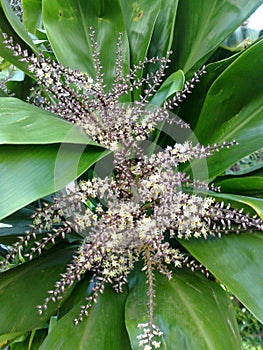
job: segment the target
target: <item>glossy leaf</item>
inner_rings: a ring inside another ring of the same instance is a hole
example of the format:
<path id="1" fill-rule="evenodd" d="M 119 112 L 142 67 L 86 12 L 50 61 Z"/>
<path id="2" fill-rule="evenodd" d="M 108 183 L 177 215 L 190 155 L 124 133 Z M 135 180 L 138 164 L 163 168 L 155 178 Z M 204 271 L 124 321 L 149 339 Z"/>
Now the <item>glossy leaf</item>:
<path id="1" fill-rule="evenodd" d="M 161 106 L 163 102 L 177 91 L 183 90 L 182 89 L 184 85 L 185 79 L 183 72 L 183 71 L 180 70 L 172 74 L 166 79 L 158 90 L 155 94 L 150 102 L 150 103 L 154 105 Z"/>
<path id="2" fill-rule="evenodd" d="M 129 41 L 130 51 L 131 66 L 135 65 L 142 61 L 146 58 L 147 52 L 153 32 L 155 22 L 159 13 L 160 9 L 161 0 L 155 0 L 151 1 L 151 6 L 149 6 L 149 2 L 146 0 L 138 0 L 133 2 L 129 0 L 120 0 L 121 5 L 124 19 Z M 133 100 L 137 100 L 141 94 L 142 90 L 141 88 L 133 92 Z M 138 72 L 137 76 L 140 78 L 143 74 L 142 72 Z"/>
<path id="3" fill-rule="evenodd" d="M 49 334 L 40 348 L 40 350 L 49 350 L 52 348 L 67 350 L 78 349 L 92 350 L 96 349 L 101 350 L 106 350 L 110 349 L 119 350 L 130 349 L 129 341 L 124 322 L 124 308 L 126 297 L 126 293 L 118 294 L 110 287 L 107 287 L 103 295 L 99 295 L 97 304 L 93 305 L 89 312 L 89 316 L 83 319 L 83 321 L 76 326 L 74 325 L 73 321 L 78 315 L 80 311 L 80 305 L 86 304 L 85 298 L 63 317 L 54 326 Z"/>
<path id="4" fill-rule="evenodd" d="M 98 42 L 98 49 L 101 53 L 100 57 L 102 62 L 105 82 L 108 86 L 113 82 L 115 70 L 116 49 L 118 34 L 123 32 L 123 57 L 124 71 L 127 73 L 129 69 L 129 55 L 128 42 L 121 9 L 118 1 L 102 0 L 95 1 L 91 0 L 80 1 L 76 0 L 66 0 L 62 3 L 58 0 L 51 1 L 43 0 L 43 21 L 51 44 L 58 61 L 65 66 L 69 66 L 74 69 L 78 69 L 84 72 L 88 72 L 94 79 L 95 74 L 91 52 L 90 39 L 90 25 L 96 31 L 95 35 Z"/>
<path id="5" fill-rule="evenodd" d="M 4 58 L 9 62 L 13 64 L 20 69 L 26 73 L 30 76 L 32 76 L 33 75 L 29 73 L 27 69 L 27 63 L 19 61 L 19 57 L 15 57 L 13 56 L 13 52 L 9 49 L 6 48 L 6 44 L 3 44 L 4 39 L 2 35 L 3 33 L 7 33 L 8 35 L 13 37 L 14 44 L 15 43 L 19 43 L 20 45 L 23 49 L 27 49 L 29 53 L 32 53 L 31 49 L 19 36 L 12 27 L 7 19 L 4 11 L 0 5 L 0 56 Z"/>
<path id="6" fill-rule="evenodd" d="M 42 326 L 47 321 L 51 314 L 55 312 L 57 305 L 51 303 L 46 314 L 42 316 L 38 316 L 36 306 L 42 304 L 47 295 L 47 291 L 51 289 L 59 278 L 59 274 L 64 271 L 66 264 L 70 261 L 74 251 L 74 247 L 69 247 L 63 244 L 59 247 L 54 248 L 47 253 L 36 259 L 5 272 L 0 275 L 0 303 L 1 307 L 0 330 L 0 334 L 23 332 Z"/>
<path id="7" fill-rule="evenodd" d="M 171 48 L 174 32 L 174 28 L 176 16 L 177 8 L 179 0 L 161 0 L 161 4 L 159 13 L 155 23 L 153 32 L 148 51 L 148 57 L 154 57 L 158 56 L 161 57 L 166 55 L 166 54 Z M 173 62 L 169 65 L 173 66 Z"/>
<path id="8" fill-rule="evenodd" d="M 199 273 L 194 273 L 184 270 L 174 270 L 173 277 L 170 281 L 164 276 L 159 273 L 155 273 L 155 285 L 156 293 L 154 311 L 154 321 L 164 333 L 160 349 L 200 350 L 223 349 L 240 350 L 240 340 L 232 306 L 230 301 L 221 287 L 216 283 L 207 279 Z M 126 304 L 126 323 L 132 345 L 132 350 L 140 350 L 137 337 L 140 333 L 137 323 L 143 323 L 147 322 L 147 287 L 145 275 L 141 272 L 137 272 L 130 292 Z"/>
<path id="9" fill-rule="evenodd" d="M 206 73 L 201 78 L 199 83 L 195 84 L 195 86 L 191 93 L 187 96 L 187 100 L 182 104 L 180 109 L 178 113 L 181 119 L 190 124 L 192 131 L 196 127 L 205 99 L 210 88 L 215 81 L 224 71 L 239 55 L 234 55 L 226 59 L 216 62 L 207 65 L 205 69 Z"/>
<path id="10" fill-rule="evenodd" d="M 253 13 L 258 6 L 262 4 L 262 0 L 249 1 L 245 0 L 236 1 L 226 0 L 200 1 L 192 0 L 180 0 L 177 12 L 176 23 L 174 38 L 174 42 L 172 48 L 174 53 L 176 69 L 181 69 L 185 72 L 191 74 L 205 63 L 207 59 L 220 44 L 227 37 Z"/>
<path id="11" fill-rule="evenodd" d="M 263 147 L 263 139 L 261 136 L 263 133 L 263 107 L 262 103 L 263 93 L 261 81 L 263 80 L 263 71 L 261 66 L 261 62 L 263 58 L 263 39 L 251 47 L 236 59 L 220 76 L 212 85 L 207 94 L 196 129 L 194 131 L 195 136 L 203 144 L 222 143 L 224 140 L 229 141 L 235 139 L 239 142 L 238 146 L 231 147 L 230 149 L 224 149 L 217 153 L 207 159 L 210 180 L 219 175 L 240 159 Z M 200 178 L 205 179 L 206 174 L 200 173 Z"/>
<path id="12" fill-rule="evenodd" d="M 215 182 L 216 186 L 220 186 L 222 192 L 227 193 L 256 196 L 261 195 L 263 194 L 263 171 L 259 171 L 252 175 L 236 177 L 235 176 L 223 177 L 219 179 Z"/>
<path id="13" fill-rule="evenodd" d="M 215 277 L 225 285 L 257 318 L 263 322 L 263 281 L 262 277 L 263 273 L 262 261 L 263 257 L 263 234 L 255 232 L 254 234 L 247 233 L 243 233 L 239 235 L 232 234 L 221 238 L 222 239 L 215 238 L 204 240 L 200 239 L 180 240 L 180 243 L 194 256 L 215 275 Z"/>
<path id="14" fill-rule="evenodd" d="M 12 27 L 16 34 L 34 51 L 37 52 L 37 49 L 33 42 L 31 38 L 28 34 L 26 30 L 15 14 L 10 5 L 8 0 L 0 0 L 0 3 L 2 8 L 9 23 Z M 0 26 L 2 30 L 2 26 L 0 24 Z M 7 34 L 11 34 L 9 33 L 7 32 Z"/>
<path id="15" fill-rule="evenodd" d="M 0 195 L 1 199 L 0 206 L 0 220 L 33 201 L 63 188 L 70 182 L 79 176 L 100 158 L 107 154 L 100 148 L 92 146 L 68 144 L 67 143 L 62 145 L 58 144 L 44 145 L 2 145 L 0 148 Z"/>
<path id="16" fill-rule="evenodd" d="M 154 105 L 161 106 L 165 100 L 172 96 L 176 92 L 182 90 L 184 85 L 185 79 L 183 72 L 180 70 L 178 71 L 173 73 L 166 79 L 158 90 L 155 94 L 150 102 L 151 105 Z M 157 145 L 159 140 L 160 140 L 161 133 L 165 125 L 165 122 L 163 122 L 158 125 L 158 129 L 156 131 L 154 135 L 154 142 L 151 143 L 146 149 L 146 151 L 148 155 L 153 154 L 156 150 Z"/>
<path id="17" fill-rule="evenodd" d="M 81 128 L 75 126 L 51 113 L 14 98 L 9 97 L 7 98 L 0 98 L 0 144 L 40 144 L 59 143 L 61 142 L 96 145 Z"/>
<path id="18" fill-rule="evenodd" d="M 133 2 L 128 0 L 120 0 L 121 5 L 124 17 L 126 28 L 128 34 L 130 49 L 131 60 L 131 64 L 138 64 L 139 61 L 143 61 L 145 59 L 151 38 L 153 33 L 154 27 L 157 17 L 159 13 L 161 1 L 159 0 L 155 0 L 151 1 L 151 6 L 149 6 L 149 2 L 146 0 L 138 0 Z"/>
<path id="19" fill-rule="evenodd" d="M 23 24 L 27 31 L 31 33 L 35 34 L 37 29 L 41 26 L 42 20 L 42 0 L 22 0 L 23 14 Z"/>

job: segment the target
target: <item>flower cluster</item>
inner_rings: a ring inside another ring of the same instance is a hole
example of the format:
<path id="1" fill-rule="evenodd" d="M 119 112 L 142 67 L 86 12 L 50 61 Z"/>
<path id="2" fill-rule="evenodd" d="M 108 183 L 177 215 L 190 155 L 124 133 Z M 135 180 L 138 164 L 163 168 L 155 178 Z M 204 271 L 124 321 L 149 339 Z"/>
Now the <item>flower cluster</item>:
<path id="1" fill-rule="evenodd" d="M 159 339 L 163 334 L 154 321 L 154 274 L 157 270 L 168 278 L 172 278 L 171 265 L 178 267 L 186 266 L 192 269 L 197 268 L 207 275 L 208 271 L 197 262 L 186 257 L 171 243 L 174 238 L 179 239 L 202 238 L 250 229 L 263 230 L 263 224 L 259 218 L 243 214 L 241 210 L 231 209 L 229 205 L 216 202 L 213 197 L 207 195 L 207 190 L 215 190 L 204 183 L 192 180 L 179 169 L 180 164 L 196 159 L 206 158 L 222 148 L 235 147 L 236 141 L 204 146 L 187 142 L 177 143 L 151 155 L 143 148 L 143 142 L 150 137 L 161 121 L 178 124 L 182 127 L 188 126 L 169 115 L 168 110 L 175 107 L 186 97 L 204 72 L 204 68 L 197 72 L 192 80 L 186 83 L 184 89 L 177 93 L 160 107 L 150 107 L 149 100 L 161 83 L 169 61 L 169 53 L 163 58 L 151 58 L 137 64 L 125 77 L 122 72 L 121 35 L 117 47 L 116 75 L 112 88 L 105 91 L 101 64 L 93 30 L 90 35 L 93 51 L 93 59 L 97 74 L 94 80 L 86 74 L 63 66 L 42 56 L 30 56 L 17 45 L 13 45 L 12 39 L 5 37 L 5 44 L 23 61 L 28 62 L 28 68 L 35 76 L 39 84 L 39 89 L 33 100 L 38 105 L 77 125 L 80 125 L 93 140 L 114 151 L 114 170 L 112 174 L 103 178 L 94 176 L 91 180 L 82 180 L 75 184 L 75 188 L 57 196 L 52 204 L 46 206 L 34 214 L 31 230 L 27 231 L 25 236 L 20 237 L 7 258 L 11 259 L 32 239 L 36 239 L 36 232 L 47 232 L 41 242 L 36 241 L 28 255 L 31 260 L 35 253 L 41 253 L 49 241 L 55 243 L 56 237 L 63 237 L 73 231 L 79 233 L 84 239 L 77 252 L 61 277 L 38 310 L 40 314 L 46 310 L 49 302 L 61 300 L 65 290 L 84 277 L 87 271 L 93 271 L 93 293 L 86 298 L 86 304 L 82 306 L 79 315 L 74 321 L 76 325 L 87 315 L 91 306 L 103 291 L 106 283 L 110 283 L 117 292 L 121 292 L 136 262 L 142 260 L 148 286 L 148 322 L 138 326 L 142 332 L 137 338 L 141 347 L 145 350 L 159 348 L 161 343 Z M 120 104 L 119 99 L 122 95 L 146 85 L 149 87 L 135 104 Z M 160 63 L 158 70 L 139 80 L 137 73 L 151 63 Z"/>

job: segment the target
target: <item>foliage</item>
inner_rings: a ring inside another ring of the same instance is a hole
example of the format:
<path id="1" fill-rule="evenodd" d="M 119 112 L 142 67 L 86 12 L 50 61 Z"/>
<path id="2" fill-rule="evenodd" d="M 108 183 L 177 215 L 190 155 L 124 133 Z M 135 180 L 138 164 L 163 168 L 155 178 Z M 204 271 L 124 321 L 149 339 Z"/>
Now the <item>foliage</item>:
<path id="1" fill-rule="evenodd" d="M 16 86 L 11 86 L 18 98 L 0 97 L 1 196 L 0 215 L 3 224 L 0 229 L 1 241 L 1 254 L 15 258 L 9 264 L 23 262 L 27 255 L 21 252 L 22 246 L 32 259 L 4 272 L 0 278 L 1 330 L 0 344 L 10 343 L 11 348 L 49 349 L 53 347 L 67 349 L 77 348 L 100 349 L 138 349 L 138 322 L 146 323 L 148 315 L 153 333 L 152 316 L 161 330 L 161 348 L 174 349 L 240 349 L 241 343 L 232 307 L 224 291 L 216 282 L 214 276 L 230 290 L 259 320 L 263 322 L 262 295 L 262 236 L 260 232 L 235 234 L 218 238 L 184 240 L 184 227 L 178 238 L 178 226 L 174 227 L 175 235 L 166 239 L 174 253 L 180 249 L 184 256 L 178 255 L 178 260 L 194 271 L 172 269 L 174 277 L 170 280 L 155 270 L 151 278 L 152 269 L 145 240 L 141 247 L 135 247 L 144 260 L 147 273 L 148 287 L 140 263 L 135 264 L 133 273 L 128 276 L 128 287 L 118 296 L 106 285 L 104 294 L 98 293 L 97 303 L 90 306 L 88 315 L 78 326 L 74 326 L 72 320 L 78 317 L 80 306 L 90 300 L 90 292 L 96 290 L 96 281 L 90 272 L 78 274 L 63 297 L 53 303 L 39 316 L 36 311 L 36 305 L 42 305 L 47 291 L 52 289 L 59 276 L 72 259 L 73 252 L 85 236 L 76 226 L 73 234 L 67 235 L 64 241 L 53 234 L 62 230 L 56 226 L 50 237 L 49 219 L 44 218 L 49 208 L 56 208 L 56 202 L 49 195 L 80 177 L 82 188 L 92 182 L 94 171 L 112 166 L 112 153 L 117 154 L 114 143 L 109 144 L 87 125 L 88 135 L 78 126 L 72 127 L 71 121 L 82 126 L 81 119 L 70 119 L 80 105 L 59 95 L 49 94 L 55 79 L 70 88 L 69 97 L 77 93 L 78 99 L 94 111 L 101 106 L 96 101 L 113 102 L 110 112 L 116 116 L 115 98 L 122 96 L 117 87 L 128 92 L 120 102 L 144 101 L 144 97 L 151 97 L 155 108 L 138 115 L 158 118 L 159 112 L 172 107 L 174 112 L 194 130 L 194 134 L 179 131 L 176 123 L 170 125 L 149 119 L 157 129 L 153 132 L 146 122 L 144 131 L 151 144 L 145 148 L 149 160 L 153 151 L 162 149 L 179 151 L 176 145 L 184 145 L 187 138 L 196 145 L 198 139 L 203 145 L 229 143 L 236 139 L 239 144 L 201 159 L 194 153 L 178 170 L 189 174 L 189 184 L 201 184 L 195 180 L 210 182 L 209 190 L 202 187 L 202 191 L 220 202 L 230 203 L 236 210 L 223 213 L 238 218 L 241 232 L 254 220 L 237 213 L 242 206 L 248 214 L 263 216 L 263 203 L 260 194 L 261 167 L 255 175 L 251 169 L 237 177 L 225 174 L 231 166 L 262 147 L 262 71 L 263 41 L 259 40 L 238 54 L 226 59 L 211 62 L 212 55 L 226 37 L 235 29 L 260 5 L 262 1 L 215 1 L 210 2 L 189 0 L 154 1 L 150 8 L 147 1 L 81 1 L 72 0 L 39 2 L 40 6 L 33 6 L 32 1 L 23 0 L 23 26 L 12 13 L 6 0 L 1 0 L 0 19 L 0 31 L 12 36 L 16 45 L 14 55 L 6 43 L 0 43 L 0 55 L 23 71 L 30 78 L 21 81 L 20 89 L 31 84 L 38 95 L 26 94 L 38 107 L 22 102 Z M 40 230 L 34 228 L 31 233 L 42 239 L 44 254 L 36 258 L 37 248 L 27 236 L 32 210 L 31 202 L 41 209 L 33 216 L 48 225 Z M 186 101 L 183 96 L 189 91 L 189 85 L 184 85 L 184 75 L 189 79 L 210 58 L 206 73 Z M 162 77 L 156 78 L 168 61 L 166 54 L 172 47 L 173 51 L 166 80 L 158 90 Z M 79 190 L 93 214 L 98 206 L 97 197 L 88 198 Z M 15 246 L 16 258 L 8 246 L 15 242 L 17 234 L 21 235 L 20 242 L 28 242 L 29 247 L 19 244 Z M 185 187 L 187 198 L 202 198 L 199 187 L 197 195 L 191 193 L 192 186 Z M 68 228 L 66 220 L 52 217 L 52 223 Z M 101 90 L 99 52 L 106 91 Z M 141 66 L 141 70 L 135 69 L 134 78 L 125 79 L 134 65 Z M 89 86 L 95 82 L 92 98 L 85 100 Z M 19 51 L 19 47 L 38 57 L 35 61 Z M 227 224 L 224 220 L 215 227 L 219 234 Z M 74 261 L 81 262 L 84 250 L 79 249 Z M 138 165 L 129 162 L 129 167 L 137 177 Z M 158 260 L 154 260 L 160 272 L 168 273 Z M 220 214 L 221 206 L 216 204 L 212 217 Z M 48 206 L 42 208 L 42 201 L 33 202 L 44 196 Z M 89 35 L 91 25 L 94 29 L 97 41 Z M 207 274 L 207 269 L 211 271 L 210 279 L 205 278 L 198 270 Z M 146 220 L 155 208 L 145 209 Z M 213 192 L 214 187 L 222 185 L 222 193 Z M 44 63 L 51 64 L 55 71 L 43 68 Z M 145 91 L 152 78 L 157 84 Z M 71 193 L 68 188 L 61 193 L 62 198 Z M 167 173 L 161 170 L 159 180 L 167 177 Z M 122 35 L 121 51 L 118 42 L 119 31 Z M 115 76 L 116 66 L 124 74 Z M 203 154 L 208 155 L 210 149 L 207 145 Z M 54 99 L 57 103 L 57 109 L 50 104 Z M 69 122 L 59 118 L 54 113 L 67 118 Z M 153 59 L 154 54 L 167 59 Z M 73 111 L 63 114 L 63 107 Z M 58 77 L 53 74 L 61 71 L 65 72 Z M 187 149 L 191 154 L 197 145 Z M 114 81 L 115 87 L 112 94 L 110 87 Z M 254 226 L 262 230 L 258 220 Z M 154 314 L 150 310 L 154 298 Z M 160 345 L 157 340 L 148 345 Z M 57 238 L 54 248 L 50 242 Z M 149 281 L 155 277 L 155 286 Z M 158 255 L 164 246 L 159 245 Z M 157 63 L 157 71 L 151 63 Z M 118 132 L 125 127 L 120 124 Z M 43 20 L 44 28 L 39 28 Z M 142 169 L 146 169 L 146 160 Z"/>
<path id="2" fill-rule="evenodd" d="M 254 350 L 261 350 L 263 347 L 263 327 L 261 323 L 255 318 L 253 316 L 243 305 L 232 297 L 232 298 L 239 327 L 242 338 L 242 343 L 243 349 Z"/>

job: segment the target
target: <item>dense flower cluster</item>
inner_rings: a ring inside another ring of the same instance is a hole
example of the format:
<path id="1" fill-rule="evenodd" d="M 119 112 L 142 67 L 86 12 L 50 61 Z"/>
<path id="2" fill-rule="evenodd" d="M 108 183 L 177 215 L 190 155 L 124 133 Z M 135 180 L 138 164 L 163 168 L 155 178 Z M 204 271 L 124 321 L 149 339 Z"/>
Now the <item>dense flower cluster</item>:
<path id="1" fill-rule="evenodd" d="M 93 30 L 91 32 L 94 64 L 98 75 L 95 80 L 84 73 L 66 68 L 55 62 L 40 56 L 30 56 L 17 45 L 13 45 L 12 39 L 5 37 L 5 44 L 24 60 L 39 82 L 40 90 L 33 100 L 42 107 L 75 124 L 80 125 L 93 140 L 114 151 L 114 170 L 112 174 L 103 178 L 96 177 L 76 183 L 74 189 L 54 198 L 54 202 L 35 213 L 31 229 L 13 247 L 8 259 L 12 259 L 32 239 L 36 239 L 36 232 L 49 231 L 40 242 L 36 242 L 27 255 L 31 260 L 35 253 L 41 253 L 47 244 L 74 231 L 85 237 L 73 259 L 42 305 L 37 306 L 40 314 L 45 311 L 49 302 L 60 300 L 66 289 L 82 278 L 88 270 L 93 272 L 93 292 L 86 300 L 86 305 L 82 306 L 79 315 L 75 320 L 75 325 L 88 315 L 90 306 L 96 301 L 99 294 L 103 293 L 105 284 L 110 283 L 117 292 L 121 292 L 123 285 L 127 284 L 128 276 L 137 261 L 142 260 L 148 283 L 148 322 L 138 325 L 142 333 L 137 337 L 140 345 L 144 350 L 159 348 L 161 344 L 159 338 L 164 334 L 154 322 L 154 272 L 157 271 L 172 279 L 170 266 L 200 268 L 204 274 L 209 273 L 194 260 L 190 260 L 171 244 L 172 239 L 205 238 L 250 229 L 263 230 L 261 219 L 243 214 L 241 210 L 232 209 L 207 195 L 208 185 L 197 181 L 193 181 L 184 173 L 179 171 L 179 165 L 192 160 L 206 158 L 222 148 L 236 145 L 235 141 L 211 146 L 194 145 L 188 141 L 167 147 L 162 151 L 150 155 L 143 149 L 143 143 L 153 132 L 161 121 L 178 124 L 183 127 L 188 126 L 169 115 L 168 109 L 175 107 L 190 91 L 203 73 L 205 69 L 200 70 L 191 81 L 186 83 L 184 89 L 177 93 L 160 107 L 150 107 L 148 101 L 161 83 L 169 61 L 169 54 L 163 58 L 151 58 L 137 64 L 126 77 L 122 73 L 121 36 L 118 40 L 116 70 L 116 76 L 112 89 L 105 92 L 101 65 Z M 140 100 L 132 104 L 119 104 L 119 97 L 144 85 L 149 85 Z M 160 68 L 154 73 L 148 74 L 144 79 L 139 79 L 137 73 L 145 68 L 147 64 L 160 62 Z"/>

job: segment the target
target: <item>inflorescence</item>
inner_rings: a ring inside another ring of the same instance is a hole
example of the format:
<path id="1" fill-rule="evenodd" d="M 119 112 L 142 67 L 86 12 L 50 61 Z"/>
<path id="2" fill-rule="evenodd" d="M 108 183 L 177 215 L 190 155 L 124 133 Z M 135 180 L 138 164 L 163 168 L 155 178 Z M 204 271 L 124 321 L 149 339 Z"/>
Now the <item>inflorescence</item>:
<path id="1" fill-rule="evenodd" d="M 133 67 L 128 75 L 124 75 L 122 71 L 123 64 L 121 50 L 122 41 L 120 35 L 117 46 L 116 75 L 112 89 L 105 91 L 102 69 L 94 31 L 91 30 L 90 37 L 97 76 L 93 79 L 85 73 L 66 68 L 42 55 L 30 56 L 5 35 L 5 44 L 28 65 L 28 69 L 36 78 L 39 88 L 33 99 L 35 104 L 83 128 L 94 141 L 114 152 L 114 170 L 112 174 L 103 178 L 94 176 L 91 180 L 82 180 L 75 184 L 75 188 L 57 196 L 53 202 L 36 211 L 33 217 L 33 226 L 14 244 L 6 262 L 12 260 L 34 238 L 34 245 L 26 256 L 31 260 L 35 254 L 41 254 L 48 243 L 73 232 L 80 233 L 84 238 L 72 260 L 45 300 L 43 305 L 37 306 L 40 315 L 46 310 L 49 302 L 62 299 L 64 292 L 77 280 L 81 280 L 87 271 L 93 271 L 93 291 L 81 308 L 79 315 L 74 321 L 76 325 L 89 313 L 89 309 L 108 282 L 119 293 L 127 283 L 129 275 L 138 261 L 142 259 L 148 285 L 148 322 L 138 324 L 142 334 L 137 336 L 140 346 L 145 350 L 160 348 L 160 337 L 164 334 L 154 322 L 155 270 L 163 274 L 169 279 L 172 278 L 171 266 L 179 267 L 186 266 L 192 269 L 199 269 L 206 275 L 210 274 L 202 265 L 182 253 L 169 242 L 173 239 L 203 238 L 247 230 L 263 230 L 263 225 L 260 218 L 250 216 L 223 203 L 217 203 L 213 197 L 207 195 L 207 190 L 216 190 L 201 182 L 192 180 L 184 173 L 179 170 L 179 165 L 194 159 L 206 158 L 223 148 L 228 148 L 235 145 L 235 141 L 210 146 L 194 145 L 188 141 L 167 147 L 162 151 L 151 154 L 147 154 L 143 147 L 143 141 L 147 140 L 162 121 L 184 127 L 189 126 L 169 114 L 169 110 L 177 106 L 188 94 L 205 71 L 203 67 L 185 86 L 183 90 L 164 102 L 161 107 L 151 106 L 149 101 L 163 80 L 169 61 L 170 52 L 166 57 L 146 59 Z M 139 100 L 131 104 L 119 104 L 120 97 L 148 85 Z M 149 64 L 159 63 L 159 68 L 156 72 L 147 74 L 144 78 L 138 78 L 138 74 Z M 41 233 L 48 232 L 41 241 L 37 241 L 36 233 Z"/>

